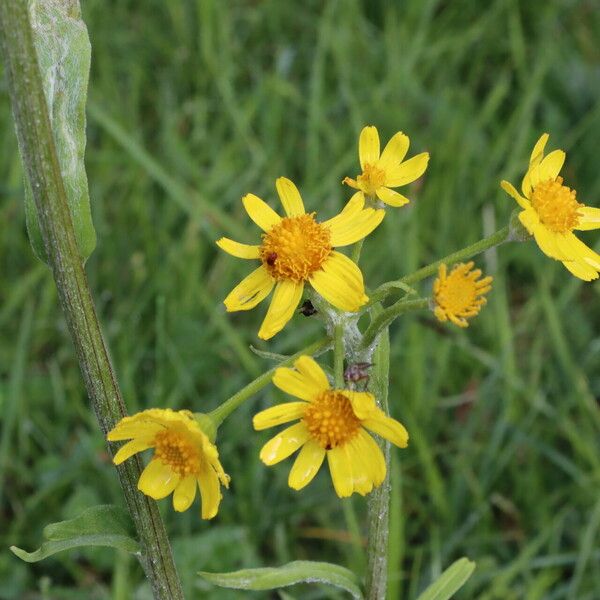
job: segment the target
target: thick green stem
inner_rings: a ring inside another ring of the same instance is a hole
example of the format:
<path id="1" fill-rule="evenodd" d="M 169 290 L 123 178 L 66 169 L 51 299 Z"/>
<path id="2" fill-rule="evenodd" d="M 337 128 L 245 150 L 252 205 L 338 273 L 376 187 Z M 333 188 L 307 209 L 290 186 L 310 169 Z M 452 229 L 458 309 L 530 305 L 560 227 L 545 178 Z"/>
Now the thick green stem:
<path id="1" fill-rule="evenodd" d="M 208 414 L 217 429 L 225 418 L 251 397 L 271 382 L 274 373 L 277 368 L 289 366 L 298 358 L 303 355 L 311 355 L 327 346 L 330 342 L 330 337 L 324 337 L 291 356 L 282 361 L 275 367 L 262 374 L 232 396 L 211 412 Z"/>
<path id="2" fill-rule="evenodd" d="M 386 476 L 384 482 L 370 494 L 368 501 L 368 535 L 367 558 L 366 590 L 365 599 L 370 600 L 385 600 L 387 585 L 387 567 L 389 528 L 390 483 L 390 444 L 386 441 L 380 441 L 386 464 Z M 388 399 L 389 377 L 389 354 L 390 350 L 389 333 L 386 328 L 380 335 L 378 344 L 373 357 L 373 367 L 370 385 L 371 392 L 375 395 L 380 406 L 385 413 L 389 415 Z"/>
<path id="3" fill-rule="evenodd" d="M 372 320 L 364 334 L 361 344 L 362 349 L 369 348 L 376 340 L 379 334 L 387 330 L 390 324 L 401 314 L 412 311 L 427 308 L 429 304 L 429 298 L 421 298 L 413 300 L 400 300 L 385 309 L 380 311 Z"/>
<path id="4" fill-rule="evenodd" d="M 0 0 L 0 31 L 5 67 L 20 148 L 27 177 L 32 189 L 41 231 L 58 291 L 60 301 L 77 353 L 89 397 L 104 435 L 127 413 L 110 361 L 108 351 L 103 338 L 77 244 L 65 192 L 38 66 L 29 19 L 26 0 Z M 142 467 L 140 458 L 132 458 L 117 468 L 127 505 L 134 522 L 142 549 L 141 561 L 156 599 L 184 599 L 166 532 L 155 502 L 136 490 Z"/>
<path id="5" fill-rule="evenodd" d="M 460 261 L 466 260 L 489 249 L 506 241 L 510 235 L 510 226 L 508 225 L 493 234 L 477 242 L 428 265 L 396 281 L 386 283 L 372 293 L 370 297 L 370 303 L 375 303 L 384 299 L 391 291 L 395 287 L 410 286 L 424 279 L 437 273 L 438 269 L 441 264 L 445 264 L 449 266 Z"/>
<path id="6" fill-rule="evenodd" d="M 344 362 L 345 352 L 343 336 L 344 332 L 344 323 L 340 323 L 334 326 L 333 355 L 333 362 L 334 384 L 336 389 L 343 389 L 344 385 Z"/>

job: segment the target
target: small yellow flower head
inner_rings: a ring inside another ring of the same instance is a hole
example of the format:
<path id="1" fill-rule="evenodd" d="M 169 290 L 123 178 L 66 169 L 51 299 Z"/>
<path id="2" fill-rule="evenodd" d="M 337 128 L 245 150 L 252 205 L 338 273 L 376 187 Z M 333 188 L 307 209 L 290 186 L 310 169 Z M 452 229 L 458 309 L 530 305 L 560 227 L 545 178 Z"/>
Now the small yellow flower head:
<path id="1" fill-rule="evenodd" d="M 355 179 L 346 177 L 343 182 L 371 197 L 376 197 L 390 206 L 399 207 L 409 202 L 408 198 L 390 189 L 408 184 L 416 180 L 426 171 L 430 155 L 426 152 L 419 154 L 403 162 L 409 147 L 409 137 L 398 131 L 390 140 L 380 155 L 380 139 L 377 130 L 374 126 L 366 126 L 361 132 L 359 139 L 359 157 L 362 173 Z"/>
<path id="2" fill-rule="evenodd" d="M 438 320 L 444 322 L 448 320 L 460 327 L 466 328 L 468 324 L 467 319 L 474 317 L 480 312 L 482 306 L 486 304 L 486 299 L 484 295 L 490 291 L 493 278 L 489 276 L 480 279 L 482 273 L 480 269 L 473 270 L 474 262 L 457 264 L 448 276 L 446 264 L 440 265 L 438 277 L 434 282 L 433 288 L 435 305 L 434 313 Z"/>
<path id="3" fill-rule="evenodd" d="M 174 411 L 170 409 L 150 409 L 122 419 L 106 436 L 110 442 L 130 440 L 120 448 L 113 458 L 113 462 L 118 465 L 135 454 L 150 448 L 154 448 L 154 455 L 144 470 L 138 483 L 138 489 L 156 500 L 164 498 L 173 493 L 173 506 L 176 511 L 182 512 L 188 509 L 195 499 L 197 486 L 200 490 L 202 508 L 201 513 L 202 519 L 212 519 L 217 513 L 221 498 L 220 484 L 228 488 L 229 480 L 220 463 L 217 448 L 210 441 L 190 411 Z"/>
<path id="4" fill-rule="evenodd" d="M 386 465 L 381 449 L 368 432 L 373 432 L 402 448 L 407 446 L 408 434 L 405 428 L 397 421 L 389 417 L 378 407 L 371 393 L 331 389 L 325 373 L 311 357 L 301 356 L 294 364 L 294 368 L 280 368 L 275 371 L 273 382 L 276 386 L 301 400 L 270 407 L 254 416 L 253 424 L 257 431 L 297 420 L 297 423 L 288 427 L 265 444 L 260 453 L 261 460 L 268 465 L 276 464 L 300 449 L 289 475 L 288 483 L 291 488 L 300 490 L 310 483 L 327 457 L 334 488 L 339 497 L 346 497 L 355 492 L 365 495 L 383 482 L 386 474 Z"/>
<path id="5" fill-rule="evenodd" d="M 243 197 L 242 202 L 251 219 L 263 230 L 261 245 L 245 245 L 223 237 L 216 244 L 226 252 L 238 258 L 259 260 L 261 265 L 232 290 L 223 302 L 228 312 L 253 309 L 274 290 L 273 298 L 258 334 L 261 339 L 269 339 L 281 330 L 292 317 L 301 299 L 305 284 L 309 283 L 323 298 L 340 310 L 354 312 L 367 302 L 361 270 L 355 263 L 333 248 L 353 244 L 373 231 L 384 218 L 384 210 L 365 208 L 363 194 L 359 192 L 352 197 L 340 214 L 324 222 L 317 222 L 314 213 L 306 214 L 300 193 L 293 182 L 283 177 L 276 180 L 277 190 L 287 216 L 281 217 L 261 199 L 251 193 Z"/>
<path id="6" fill-rule="evenodd" d="M 501 181 L 502 188 L 517 201 L 523 210 L 518 216 L 522 224 L 535 239 L 542 252 L 553 259 L 558 260 L 576 277 L 588 281 L 598 278 L 600 270 L 600 256 L 576 237 L 573 231 L 591 230 L 600 228 L 600 208 L 589 207 L 576 201 L 576 192 L 563 184 L 563 179 L 559 174 L 566 156 L 562 150 L 554 150 L 544 157 L 544 150 L 549 138 L 549 134 L 543 134 L 535 145 L 530 157 L 529 168 L 523 179 L 521 188 L 523 196 L 507 181 Z"/>

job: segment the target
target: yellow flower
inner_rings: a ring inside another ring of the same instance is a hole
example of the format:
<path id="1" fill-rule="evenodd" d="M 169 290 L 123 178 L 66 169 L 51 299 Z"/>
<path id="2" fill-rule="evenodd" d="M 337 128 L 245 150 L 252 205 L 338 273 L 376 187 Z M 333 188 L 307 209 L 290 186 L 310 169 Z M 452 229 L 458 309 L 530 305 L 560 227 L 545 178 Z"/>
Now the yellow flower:
<path id="1" fill-rule="evenodd" d="M 299 419 L 300 421 L 284 430 L 265 444 L 260 453 L 261 460 L 268 465 L 276 464 L 302 447 L 290 472 L 288 482 L 291 488 L 298 490 L 310 483 L 320 468 L 326 455 L 336 494 L 341 497 L 348 497 L 354 492 L 364 495 L 383 482 L 386 472 L 385 461 L 381 449 L 366 430 L 370 430 L 400 447 L 407 447 L 408 433 L 400 423 L 387 416 L 377 406 L 371 393 L 331 389 L 325 374 L 315 361 L 307 356 L 301 356 L 294 364 L 295 369 L 280 368 L 275 371 L 273 382 L 277 387 L 301 400 L 271 407 L 255 415 L 253 422 L 255 429 L 260 430 Z"/>
<path id="2" fill-rule="evenodd" d="M 262 200 L 253 194 L 248 194 L 241 199 L 251 219 L 264 231 L 261 245 L 245 245 L 223 237 L 216 244 L 226 252 L 239 258 L 260 260 L 262 264 L 231 291 L 224 301 L 227 312 L 253 309 L 275 288 L 273 298 L 258 334 L 261 339 L 269 339 L 281 330 L 291 318 L 302 296 L 306 281 L 331 304 L 341 310 L 355 312 L 368 301 L 364 288 L 362 273 L 356 264 L 347 257 L 333 249 L 355 243 L 373 231 L 383 219 L 384 211 L 365 207 L 362 193 L 355 193 L 339 215 L 321 223 L 317 222 L 314 213 L 306 214 L 300 193 L 292 181 L 283 177 L 276 180 L 276 188 L 287 216 L 282 218 Z"/>
<path id="3" fill-rule="evenodd" d="M 375 126 L 366 126 L 361 132 L 359 139 L 359 158 L 362 172 L 355 180 L 347 177 L 342 182 L 372 197 L 375 196 L 388 205 L 395 207 L 399 207 L 409 202 L 408 198 L 391 189 L 411 183 L 420 177 L 426 170 L 430 155 L 426 152 L 419 154 L 404 162 L 409 146 L 409 138 L 403 132 L 397 132 L 390 140 L 380 155 L 380 138 Z"/>
<path id="4" fill-rule="evenodd" d="M 464 328 L 468 326 L 468 319 L 477 315 L 486 303 L 484 295 L 490 291 L 493 278 L 489 276 L 479 279 L 482 273 L 479 269 L 473 270 L 474 262 L 457 264 L 448 276 L 446 264 L 440 265 L 437 279 L 434 282 L 433 288 L 435 305 L 434 314 L 442 322 L 449 320 L 458 326 Z"/>
<path id="5" fill-rule="evenodd" d="M 196 497 L 196 486 L 200 489 L 202 509 L 201 513 L 202 519 L 212 519 L 217 513 L 221 498 L 220 484 L 228 487 L 229 480 L 220 463 L 217 449 L 202 430 L 190 411 L 174 411 L 170 409 L 150 409 L 122 419 L 106 436 L 109 441 L 131 440 L 120 448 L 113 458 L 113 462 L 118 465 L 135 454 L 154 447 L 154 455 L 142 473 L 138 485 L 139 490 L 156 500 L 164 498 L 173 493 L 173 506 L 176 511 L 183 512 L 190 507 Z"/>
<path id="6" fill-rule="evenodd" d="M 565 153 L 561 150 L 554 150 L 544 157 L 544 151 L 549 135 L 545 132 L 534 146 L 530 157 L 529 168 L 523 179 L 521 188 L 523 196 L 508 181 L 502 181 L 501 186 L 524 210 L 518 215 L 522 224 L 535 239 L 541 250 L 548 256 L 561 262 L 574 276 L 587 281 L 597 279 L 600 271 L 600 256 L 576 237 L 573 230 L 591 230 L 600 228 L 600 208 L 588 207 L 576 201 L 576 192 L 563 184 L 563 179 L 559 174 L 565 159 Z"/>

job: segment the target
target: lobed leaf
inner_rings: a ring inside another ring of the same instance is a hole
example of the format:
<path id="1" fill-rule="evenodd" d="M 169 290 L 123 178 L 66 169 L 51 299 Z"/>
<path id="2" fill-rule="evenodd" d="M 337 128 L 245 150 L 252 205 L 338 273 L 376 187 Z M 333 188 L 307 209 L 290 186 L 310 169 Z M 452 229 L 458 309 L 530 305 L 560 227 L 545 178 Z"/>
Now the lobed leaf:
<path id="1" fill-rule="evenodd" d="M 301 583 L 318 583 L 330 585 L 340 588 L 350 593 L 352 597 L 359 600 L 363 598 L 356 575 L 347 569 L 331 563 L 307 561 L 294 561 L 280 567 L 247 569 L 226 573 L 216 573 L 198 572 L 202 578 L 220 587 L 249 590 L 266 590 L 275 589 Z"/>
<path id="2" fill-rule="evenodd" d="M 39 549 L 29 552 L 12 545 L 9 549 L 18 557 L 27 562 L 37 562 L 60 551 L 83 546 L 105 546 L 121 549 L 134 554 L 139 552 L 139 544 L 132 536 L 132 527 L 127 513 L 119 507 L 112 505 L 101 505 L 88 509 L 73 519 L 47 525 L 44 529 L 43 535 L 46 540 Z"/>

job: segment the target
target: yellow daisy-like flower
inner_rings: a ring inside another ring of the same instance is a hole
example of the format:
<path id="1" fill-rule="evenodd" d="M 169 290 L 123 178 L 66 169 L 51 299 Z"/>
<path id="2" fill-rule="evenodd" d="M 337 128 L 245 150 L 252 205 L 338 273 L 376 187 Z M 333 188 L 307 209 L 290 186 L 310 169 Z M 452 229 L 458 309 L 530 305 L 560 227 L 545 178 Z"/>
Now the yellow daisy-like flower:
<path id="1" fill-rule="evenodd" d="M 346 177 L 343 182 L 371 197 L 375 196 L 389 206 L 398 207 L 402 206 L 409 202 L 408 198 L 391 189 L 411 183 L 420 177 L 426 170 L 429 159 L 429 152 L 421 153 L 403 162 L 409 148 L 409 137 L 398 131 L 389 141 L 381 154 L 379 135 L 375 126 L 367 126 L 361 131 L 359 139 L 359 157 L 362 173 L 355 179 Z"/>
<path id="2" fill-rule="evenodd" d="M 433 288 L 435 305 L 434 314 L 442 322 L 449 320 L 458 326 L 464 328 L 468 327 L 467 319 L 476 316 L 487 301 L 484 295 L 491 290 L 492 276 L 487 276 L 480 279 L 482 273 L 481 269 L 472 270 L 475 263 L 471 262 L 457 264 L 448 276 L 446 264 L 439 265 L 438 277 L 434 282 Z"/>
<path id="3" fill-rule="evenodd" d="M 341 310 L 355 312 L 368 301 L 361 271 L 354 262 L 333 248 L 353 244 L 371 233 L 383 219 L 385 211 L 364 207 L 364 196 L 356 192 L 338 216 L 321 223 L 317 222 L 314 213 L 306 214 L 299 191 L 291 180 L 282 177 L 276 180 L 276 188 L 287 217 L 282 218 L 262 200 L 253 194 L 248 194 L 242 198 L 245 209 L 252 220 L 264 231 L 261 245 L 245 245 L 223 237 L 216 244 L 226 252 L 238 258 L 260 260 L 262 264 L 231 291 L 224 301 L 227 312 L 253 309 L 275 288 L 273 298 L 258 334 L 261 339 L 269 339 L 281 330 L 291 318 L 302 297 L 304 286 L 307 282 L 332 305 Z"/>
<path id="4" fill-rule="evenodd" d="M 201 515 L 203 519 L 211 519 L 217 514 L 221 498 L 220 484 L 228 488 L 229 478 L 222 468 L 216 446 L 210 441 L 190 411 L 174 411 L 170 409 L 150 409 L 122 419 L 107 435 L 109 442 L 130 440 L 120 448 L 113 458 L 113 462 L 118 465 L 135 454 L 154 447 L 154 455 L 142 473 L 138 483 L 138 489 L 156 500 L 164 498 L 173 493 L 173 506 L 176 511 L 182 512 L 188 509 L 195 499 L 197 486 L 200 490 L 202 508 Z"/>
<path id="5" fill-rule="evenodd" d="M 364 495 L 383 482 L 386 474 L 386 467 L 383 453 L 376 442 L 366 430 L 372 431 L 401 448 L 408 446 L 408 433 L 402 424 L 387 416 L 378 408 L 372 393 L 331 389 L 325 373 L 311 357 L 303 356 L 295 361 L 294 368 L 280 368 L 275 371 L 273 382 L 276 386 L 301 400 L 271 407 L 255 415 L 253 422 L 255 429 L 261 430 L 299 419 L 297 423 L 284 430 L 265 444 L 260 453 L 261 460 L 268 465 L 273 465 L 285 459 L 301 447 L 289 475 L 288 483 L 291 488 L 300 490 L 310 483 L 320 468 L 326 455 L 335 491 L 339 497 L 348 497 L 354 492 Z"/>
<path id="6" fill-rule="evenodd" d="M 576 237 L 573 231 L 591 230 L 600 228 L 600 208 L 589 207 L 576 201 L 576 192 L 563 184 L 563 179 L 559 174 L 565 159 L 565 151 L 555 150 L 544 156 L 544 150 L 550 135 L 544 133 L 534 147 L 530 157 L 529 168 L 523 179 L 521 188 L 523 196 L 508 181 L 502 181 L 501 186 L 524 210 L 518 215 L 522 224 L 535 239 L 541 250 L 548 256 L 561 262 L 575 276 L 586 281 L 597 279 L 600 271 L 600 256 Z"/>

